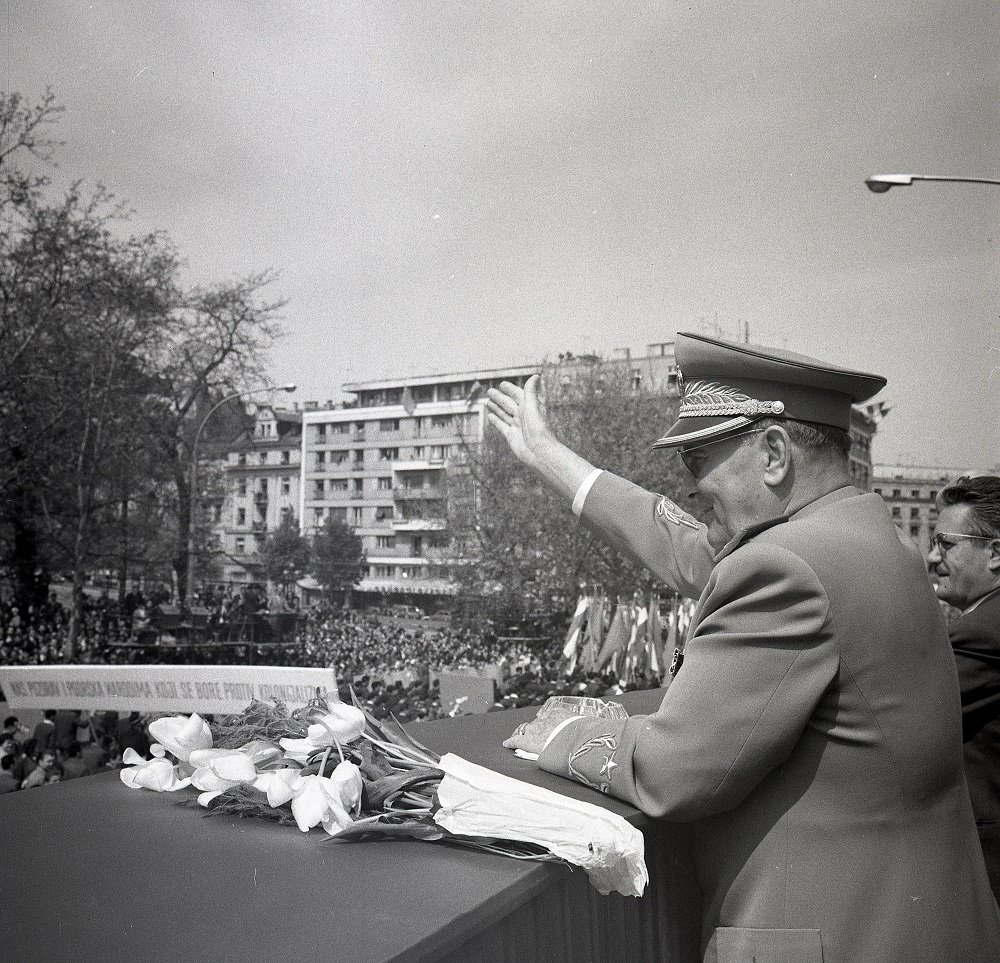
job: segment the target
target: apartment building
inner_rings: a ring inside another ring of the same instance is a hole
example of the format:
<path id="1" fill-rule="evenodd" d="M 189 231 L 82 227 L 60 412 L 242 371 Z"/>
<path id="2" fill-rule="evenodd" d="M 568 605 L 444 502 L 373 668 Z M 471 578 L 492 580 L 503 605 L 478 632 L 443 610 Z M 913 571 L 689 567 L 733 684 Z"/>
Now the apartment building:
<path id="1" fill-rule="evenodd" d="M 224 581 L 236 583 L 264 582 L 264 574 L 256 554 L 268 533 L 279 526 L 284 515 L 298 513 L 300 500 L 302 437 L 302 412 L 264 405 L 258 405 L 254 411 L 253 428 L 229 447 L 223 468 L 224 497 L 217 511 L 216 529 L 222 554 L 222 576 Z"/>
<path id="2" fill-rule="evenodd" d="M 873 491 L 881 496 L 889 508 L 896 526 L 916 544 L 924 555 L 928 554 L 937 518 L 936 498 L 942 488 L 962 475 L 972 473 L 964 469 L 935 466 L 876 464 L 874 468 Z"/>
<path id="3" fill-rule="evenodd" d="M 352 527 L 361 539 L 368 567 L 357 591 L 403 596 L 452 594 L 451 572 L 454 561 L 449 550 L 446 523 L 449 473 L 460 472 L 466 450 L 482 441 L 486 390 L 505 380 L 521 385 L 538 369 L 534 365 L 399 379 L 388 379 L 343 385 L 356 399 L 346 405 L 323 408 L 308 402 L 302 416 L 302 434 L 299 515 L 303 534 L 314 535 L 329 516 L 338 517 Z"/>

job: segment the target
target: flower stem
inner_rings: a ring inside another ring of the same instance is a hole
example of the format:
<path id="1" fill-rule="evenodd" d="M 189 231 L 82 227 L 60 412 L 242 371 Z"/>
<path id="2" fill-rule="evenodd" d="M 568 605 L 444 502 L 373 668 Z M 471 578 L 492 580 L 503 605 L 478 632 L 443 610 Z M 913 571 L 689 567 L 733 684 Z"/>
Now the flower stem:
<path id="1" fill-rule="evenodd" d="M 327 761 L 332 751 L 332 747 L 328 747 L 325 752 L 320 762 L 319 766 L 318 775 L 321 776 L 323 775 Z"/>

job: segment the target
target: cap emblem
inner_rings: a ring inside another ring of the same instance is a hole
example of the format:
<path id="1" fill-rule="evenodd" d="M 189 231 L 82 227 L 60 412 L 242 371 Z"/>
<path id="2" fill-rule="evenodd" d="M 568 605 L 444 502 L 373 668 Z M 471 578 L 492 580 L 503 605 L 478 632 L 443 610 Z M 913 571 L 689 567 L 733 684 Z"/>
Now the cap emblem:
<path id="1" fill-rule="evenodd" d="M 752 398 L 732 387 L 713 382 L 701 381 L 695 381 L 684 384 L 682 404 L 679 413 L 678 418 L 734 416 L 754 417 L 783 414 L 785 406 L 782 401 L 762 401 Z"/>

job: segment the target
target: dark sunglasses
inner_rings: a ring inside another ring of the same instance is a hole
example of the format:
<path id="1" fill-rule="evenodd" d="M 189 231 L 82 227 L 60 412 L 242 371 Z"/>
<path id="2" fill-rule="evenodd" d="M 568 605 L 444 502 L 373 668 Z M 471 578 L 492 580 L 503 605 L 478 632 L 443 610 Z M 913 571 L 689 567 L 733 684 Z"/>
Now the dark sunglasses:
<path id="1" fill-rule="evenodd" d="M 708 455 L 702 454 L 703 450 L 717 444 L 737 438 L 761 432 L 766 428 L 753 428 L 706 442 L 700 445 L 684 447 L 677 450 L 678 455 L 687 471 L 695 478 L 699 478 Z"/>

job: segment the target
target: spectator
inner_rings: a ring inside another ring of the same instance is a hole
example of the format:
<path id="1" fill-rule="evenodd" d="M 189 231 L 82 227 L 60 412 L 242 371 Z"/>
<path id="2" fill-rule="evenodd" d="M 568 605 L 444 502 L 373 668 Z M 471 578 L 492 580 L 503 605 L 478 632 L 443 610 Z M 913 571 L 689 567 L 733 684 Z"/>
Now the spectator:
<path id="1" fill-rule="evenodd" d="M 13 755 L 4 755 L 0 760 L 0 794 L 3 794 L 15 791 L 20 788 L 20 783 L 14 774 L 15 758 Z"/>
<path id="2" fill-rule="evenodd" d="M 81 757 L 81 745 L 77 742 L 72 742 L 68 748 L 62 763 L 62 779 L 67 780 L 81 777 L 89 774 L 89 770 L 86 764 Z"/>
<path id="3" fill-rule="evenodd" d="M 16 715 L 11 715 L 5 718 L 3 731 L 0 735 L 0 740 L 9 736 L 15 739 L 19 744 L 23 744 L 26 739 L 30 736 L 30 731 L 24 726 L 20 724 L 19 719 Z"/>
<path id="4" fill-rule="evenodd" d="M 941 490 L 937 500 L 939 511 L 933 543 L 927 560 L 940 599 L 955 607 L 961 614 L 950 622 L 948 629 L 959 677 L 962 706 L 963 756 L 974 814 L 994 894 L 1000 899 L 1000 476 L 964 477 Z"/>
<path id="5" fill-rule="evenodd" d="M 46 749 L 41 752 L 42 753 L 36 766 L 28 775 L 22 783 L 21 788 L 26 789 L 37 787 L 45 784 L 56 765 L 56 759 L 54 751 Z"/>
<path id="6" fill-rule="evenodd" d="M 150 742 L 139 712 L 133 710 L 126 719 L 119 720 L 117 736 L 117 742 L 123 752 L 127 749 L 131 748 L 143 757 L 149 756 Z"/>
<path id="7" fill-rule="evenodd" d="M 59 753 L 66 753 L 70 745 L 77 740 L 77 728 L 81 714 L 81 710 L 61 710 L 56 713 L 54 721 L 55 725 L 54 738 L 54 746 Z"/>
<path id="8" fill-rule="evenodd" d="M 89 775 L 103 770 L 107 767 L 109 756 L 107 745 L 113 741 L 106 736 L 98 740 L 92 740 L 81 747 L 81 758 Z"/>
<path id="9" fill-rule="evenodd" d="M 35 727 L 33 734 L 37 750 L 41 750 L 54 748 L 55 742 L 56 724 L 55 726 L 56 710 L 49 709 L 44 711 L 44 717 Z"/>

